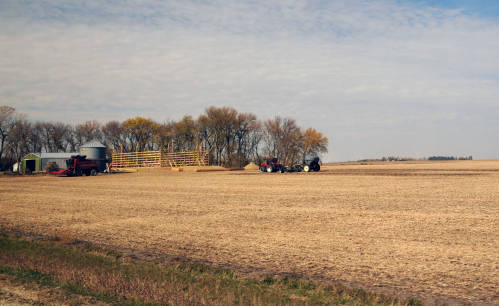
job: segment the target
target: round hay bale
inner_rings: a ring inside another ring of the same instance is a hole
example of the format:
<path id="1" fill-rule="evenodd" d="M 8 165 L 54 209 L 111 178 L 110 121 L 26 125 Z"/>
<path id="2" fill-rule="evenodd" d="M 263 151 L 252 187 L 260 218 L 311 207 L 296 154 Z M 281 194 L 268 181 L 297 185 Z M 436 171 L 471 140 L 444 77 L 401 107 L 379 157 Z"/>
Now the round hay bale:
<path id="1" fill-rule="evenodd" d="M 252 162 L 251 162 L 243 168 L 246 170 L 259 170 L 259 166 Z"/>

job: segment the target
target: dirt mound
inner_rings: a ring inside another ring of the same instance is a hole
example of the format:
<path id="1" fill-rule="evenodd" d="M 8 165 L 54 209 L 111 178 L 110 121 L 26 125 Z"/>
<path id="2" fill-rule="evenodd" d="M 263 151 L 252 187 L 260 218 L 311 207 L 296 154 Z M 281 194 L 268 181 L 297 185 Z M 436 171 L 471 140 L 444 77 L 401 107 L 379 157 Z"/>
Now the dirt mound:
<path id="1" fill-rule="evenodd" d="M 243 168 L 246 170 L 258 170 L 259 168 L 259 166 L 252 162 L 251 162 Z"/>

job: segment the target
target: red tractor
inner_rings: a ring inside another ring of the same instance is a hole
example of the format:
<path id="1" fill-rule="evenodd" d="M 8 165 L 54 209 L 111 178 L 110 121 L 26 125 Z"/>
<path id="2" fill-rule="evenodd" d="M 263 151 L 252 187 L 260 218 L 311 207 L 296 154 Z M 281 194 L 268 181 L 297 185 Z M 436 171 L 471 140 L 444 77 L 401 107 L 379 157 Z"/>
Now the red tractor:
<path id="1" fill-rule="evenodd" d="M 60 170 L 50 172 L 50 174 L 56 175 L 75 176 L 81 176 L 84 174 L 88 176 L 93 176 L 97 175 L 99 170 L 99 166 L 97 160 L 91 159 L 86 159 L 86 156 L 79 155 L 75 155 L 66 160 L 67 169 L 58 169 Z"/>
<path id="2" fill-rule="evenodd" d="M 265 172 L 269 173 L 276 172 L 285 172 L 286 168 L 280 163 L 279 163 L 277 158 L 270 158 L 265 160 L 261 163 L 259 168 L 261 172 Z"/>

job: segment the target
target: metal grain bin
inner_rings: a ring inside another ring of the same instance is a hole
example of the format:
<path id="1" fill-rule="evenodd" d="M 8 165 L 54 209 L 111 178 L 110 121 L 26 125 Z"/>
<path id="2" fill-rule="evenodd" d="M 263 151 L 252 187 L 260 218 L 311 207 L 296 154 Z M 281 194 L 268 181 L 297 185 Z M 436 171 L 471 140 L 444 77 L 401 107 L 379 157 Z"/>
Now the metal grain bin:
<path id="1" fill-rule="evenodd" d="M 88 160 L 89 159 L 96 159 L 98 163 L 99 167 L 99 171 L 103 172 L 106 168 L 106 146 L 101 143 L 97 141 L 92 141 L 81 146 L 80 150 L 80 154 L 86 156 Z"/>

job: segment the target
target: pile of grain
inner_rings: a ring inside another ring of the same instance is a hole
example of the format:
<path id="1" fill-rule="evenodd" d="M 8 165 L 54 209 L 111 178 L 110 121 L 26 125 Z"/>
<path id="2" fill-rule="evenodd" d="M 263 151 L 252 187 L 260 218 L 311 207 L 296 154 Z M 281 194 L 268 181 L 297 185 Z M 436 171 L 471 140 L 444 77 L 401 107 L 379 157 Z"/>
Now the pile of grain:
<path id="1" fill-rule="evenodd" d="M 251 162 L 243 168 L 246 170 L 258 170 L 259 168 L 259 166 L 252 162 Z"/>

